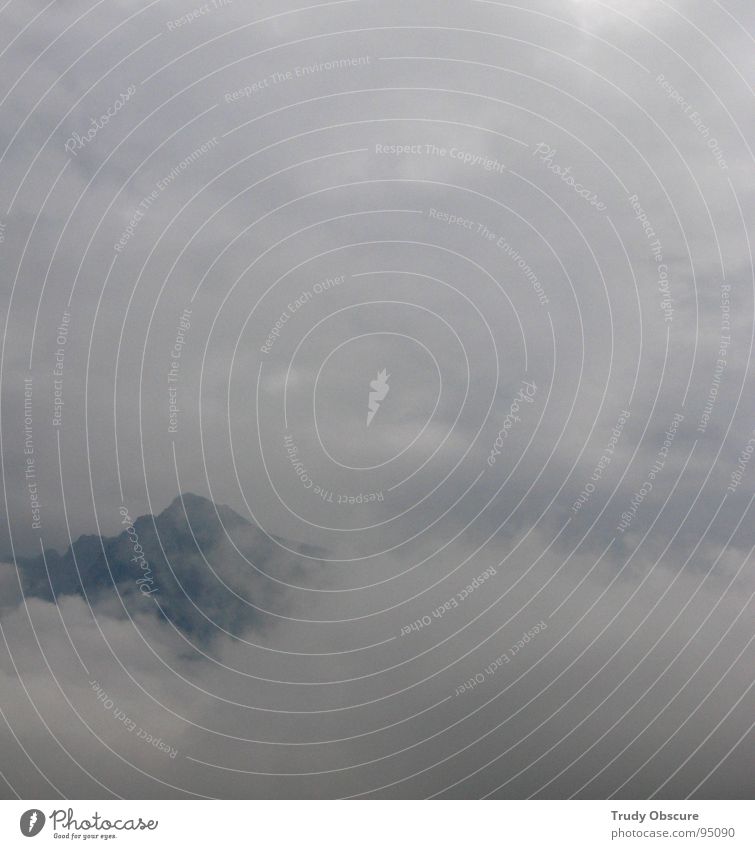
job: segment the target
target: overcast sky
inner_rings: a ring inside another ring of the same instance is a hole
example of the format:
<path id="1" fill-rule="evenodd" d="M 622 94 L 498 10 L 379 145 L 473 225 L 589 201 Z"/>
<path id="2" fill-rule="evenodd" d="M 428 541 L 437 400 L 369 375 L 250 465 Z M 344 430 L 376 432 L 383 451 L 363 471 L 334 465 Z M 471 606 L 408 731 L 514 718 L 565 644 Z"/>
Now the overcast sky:
<path id="1" fill-rule="evenodd" d="M 0 693 L 3 796 L 188 796 L 719 797 L 751 795 L 753 466 L 755 444 L 752 113 L 752 8 L 743 0 L 536 0 L 510 5 L 493 0 L 175 1 L 11 2 L 0 8 L 0 279 L 4 335 L 0 361 L 0 455 L 7 522 L 0 529 Z"/>

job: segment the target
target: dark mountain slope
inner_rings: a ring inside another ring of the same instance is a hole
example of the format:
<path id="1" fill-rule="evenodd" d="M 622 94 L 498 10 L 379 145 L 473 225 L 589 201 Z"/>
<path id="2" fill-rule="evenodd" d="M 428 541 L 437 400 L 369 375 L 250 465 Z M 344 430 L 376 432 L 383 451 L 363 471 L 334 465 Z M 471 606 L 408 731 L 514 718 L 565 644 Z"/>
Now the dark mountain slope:
<path id="1" fill-rule="evenodd" d="M 284 594 L 282 586 L 261 573 L 286 581 L 301 579 L 304 570 L 315 567 L 316 561 L 292 555 L 233 510 L 188 492 L 178 497 L 159 516 L 142 516 L 116 537 L 82 536 L 62 555 L 52 550 L 39 557 L 18 559 L 25 595 L 51 600 L 62 595 L 86 595 L 93 605 L 111 596 L 117 607 L 119 597 L 130 612 L 149 610 L 159 611 L 186 633 L 205 643 L 222 629 L 234 634 L 268 625 L 271 619 L 256 608 L 280 610 Z M 287 547 L 316 557 L 314 550 L 286 542 Z"/>

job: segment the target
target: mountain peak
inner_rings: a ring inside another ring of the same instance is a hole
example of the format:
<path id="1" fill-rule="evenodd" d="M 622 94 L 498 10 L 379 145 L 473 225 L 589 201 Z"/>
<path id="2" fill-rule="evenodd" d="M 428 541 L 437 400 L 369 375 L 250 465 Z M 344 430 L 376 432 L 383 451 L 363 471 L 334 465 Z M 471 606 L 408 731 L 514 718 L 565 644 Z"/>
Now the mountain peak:
<path id="1" fill-rule="evenodd" d="M 210 521 L 215 522 L 220 521 L 225 525 L 235 526 L 241 524 L 246 525 L 250 524 L 248 520 L 244 518 L 227 505 L 216 503 L 200 495 L 190 492 L 184 492 L 175 497 L 168 507 L 155 517 L 159 520 L 168 519 L 174 522 L 185 523 L 188 518 L 189 523 Z"/>
<path id="2" fill-rule="evenodd" d="M 297 567 L 297 557 L 277 549 L 272 539 L 229 507 L 193 493 L 182 493 L 157 515 L 143 515 L 134 520 L 134 529 L 121 528 L 116 537 L 81 536 L 63 555 L 19 559 L 25 594 L 51 601 L 64 595 L 83 595 L 91 602 L 117 593 L 120 604 L 133 611 L 157 613 L 158 609 L 147 597 L 152 596 L 159 602 L 159 615 L 168 619 L 179 629 L 201 641 L 212 639 L 219 629 L 233 634 L 259 625 L 257 610 L 251 600 L 259 597 L 270 598 L 271 590 L 251 565 L 255 564 L 263 572 L 276 572 Z"/>

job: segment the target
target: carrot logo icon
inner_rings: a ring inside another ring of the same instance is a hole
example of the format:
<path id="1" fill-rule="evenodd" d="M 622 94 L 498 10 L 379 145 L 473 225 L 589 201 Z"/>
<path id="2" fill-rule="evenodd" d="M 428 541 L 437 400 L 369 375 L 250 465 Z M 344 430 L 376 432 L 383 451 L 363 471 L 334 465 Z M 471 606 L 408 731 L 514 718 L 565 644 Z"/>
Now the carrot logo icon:
<path id="1" fill-rule="evenodd" d="M 27 811 L 21 816 L 20 823 L 20 828 L 23 835 L 29 837 L 34 837 L 41 831 L 44 826 L 46 818 L 43 812 L 38 809 L 32 809 Z"/>
<path id="2" fill-rule="evenodd" d="M 386 397 L 390 388 L 388 382 L 389 376 L 384 368 L 377 373 L 377 377 L 369 383 L 371 389 L 368 399 L 368 409 L 366 421 L 367 428 L 369 427 L 380 406 L 380 404 Z"/>

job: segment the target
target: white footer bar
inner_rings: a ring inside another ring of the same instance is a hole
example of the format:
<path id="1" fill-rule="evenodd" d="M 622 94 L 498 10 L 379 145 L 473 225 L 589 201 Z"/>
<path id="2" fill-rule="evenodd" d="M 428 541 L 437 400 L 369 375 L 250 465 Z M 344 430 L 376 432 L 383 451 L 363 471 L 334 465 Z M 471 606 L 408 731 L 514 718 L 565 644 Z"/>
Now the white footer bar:
<path id="1" fill-rule="evenodd" d="M 702 847 L 755 847 L 752 802 L 719 800 L 651 802 L 641 801 L 159 801 L 30 801 L 0 801 L 0 845 L 4 847 L 87 844 L 92 845 L 192 847 L 296 847 L 338 849 L 382 849 L 389 847 L 510 847 L 577 847 L 581 849 L 653 846 Z"/>

